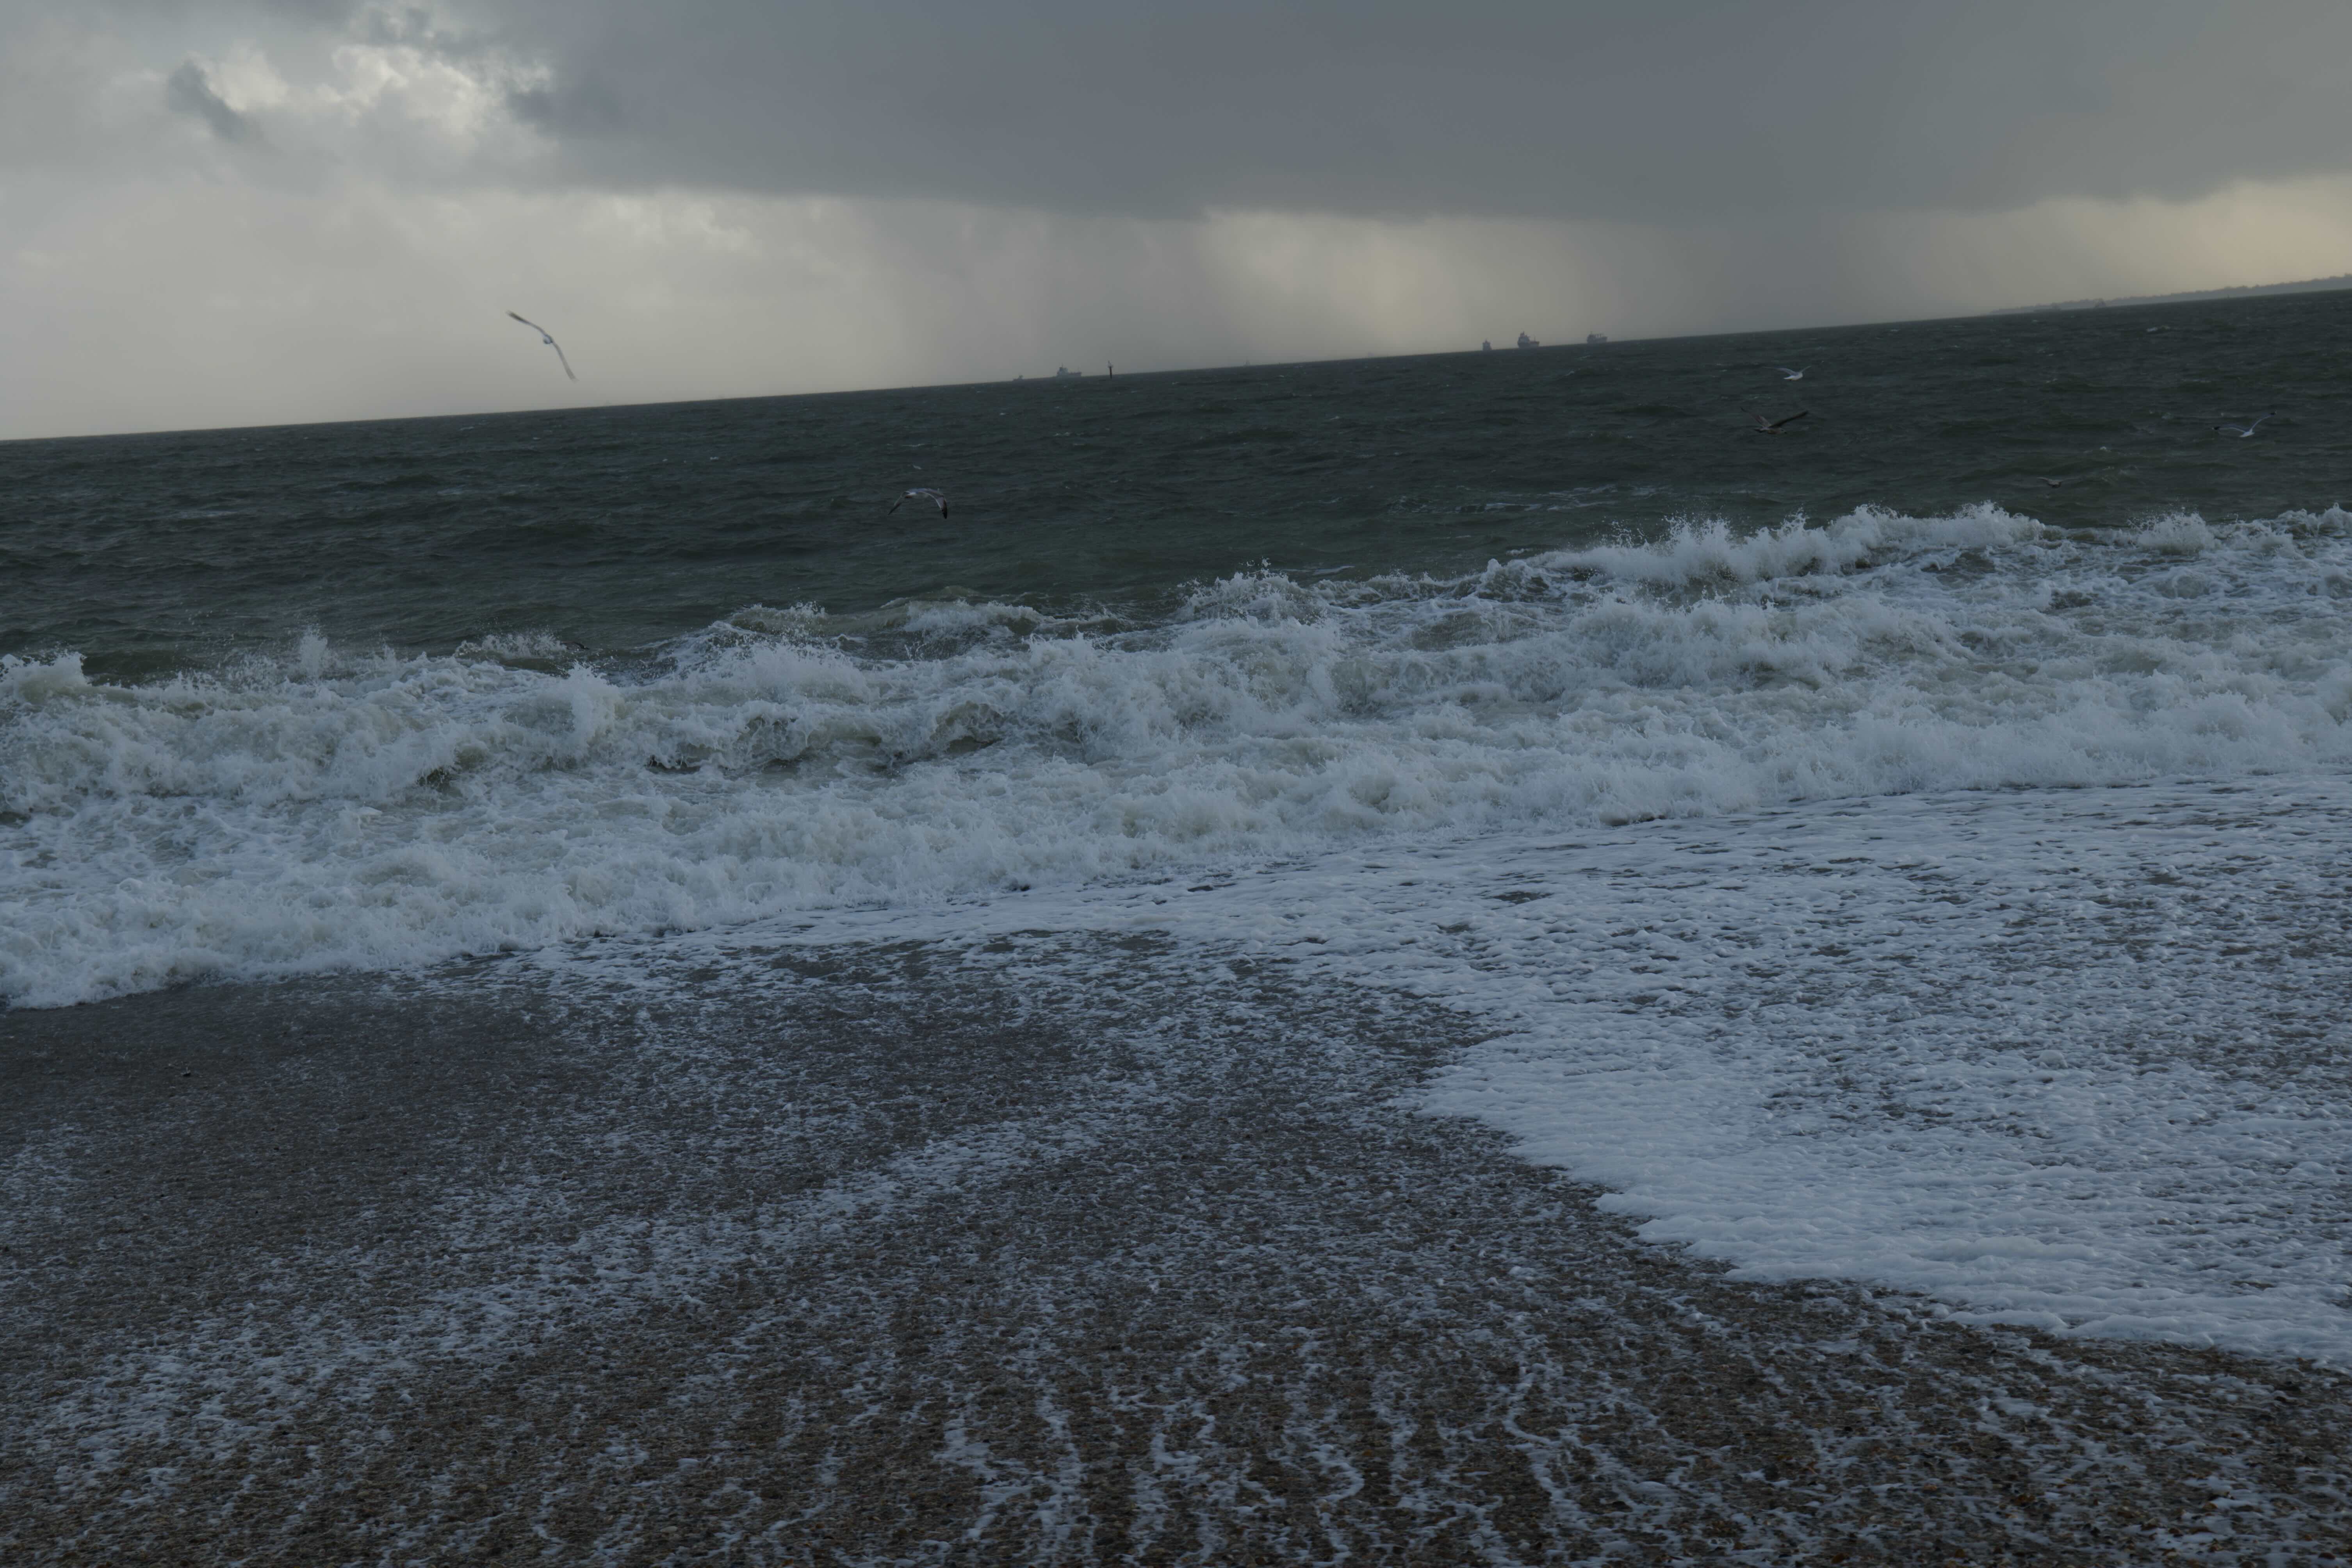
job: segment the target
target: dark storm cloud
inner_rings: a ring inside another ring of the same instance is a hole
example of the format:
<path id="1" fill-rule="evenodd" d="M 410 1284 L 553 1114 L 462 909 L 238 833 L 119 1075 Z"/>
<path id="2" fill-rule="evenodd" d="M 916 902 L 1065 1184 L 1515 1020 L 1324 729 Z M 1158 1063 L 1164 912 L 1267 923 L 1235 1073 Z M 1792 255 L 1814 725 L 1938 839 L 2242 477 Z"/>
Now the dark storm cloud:
<path id="1" fill-rule="evenodd" d="M 214 89 L 204 68 L 190 59 L 173 70 L 165 81 L 165 102 L 170 110 L 203 120 L 221 142 L 241 143 L 257 140 L 259 132 L 250 120 L 229 106 Z"/>
<path id="2" fill-rule="evenodd" d="M 562 169 L 587 183 L 705 184 L 782 193 L 946 197 L 1076 211 L 1181 215 L 1210 207 L 1655 219 L 1928 207 L 2000 208 L 2053 195 L 2189 197 L 2233 180 L 2341 170 L 2348 161 L 2340 62 L 2352 57 L 2352 6 L 2336 0 L 1555 0 L 1549 4 L 1361 0 L 1240 5 L 1228 0 L 858 0 L 778 5 L 772 0 L 483 0 L 467 12 L 546 73 L 509 100 L 516 115 L 554 139 Z"/>

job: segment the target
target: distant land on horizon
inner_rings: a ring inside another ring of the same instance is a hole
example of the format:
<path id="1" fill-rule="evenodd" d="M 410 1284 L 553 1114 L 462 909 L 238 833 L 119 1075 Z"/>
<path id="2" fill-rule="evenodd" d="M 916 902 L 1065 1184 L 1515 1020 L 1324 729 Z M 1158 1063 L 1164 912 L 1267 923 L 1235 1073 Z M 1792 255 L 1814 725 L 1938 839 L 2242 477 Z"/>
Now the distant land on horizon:
<path id="1" fill-rule="evenodd" d="M 2009 314 L 2159 303 L 2207 301 L 2263 295 L 2352 289 L 2352 273 L 2322 279 L 2260 285 L 2232 286 L 2220 289 L 2146 296 L 2085 299 L 2023 306 L 1998 308 L 1986 314 Z"/>
<path id="2" fill-rule="evenodd" d="M 1695 331 L 1669 331 L 1654 336 L 1639 334 L 1617 340 L 1625 342 L 1661 342 L 1690 337 L 1780 335 L 1847 327 L 2131 306 L 2225 300 L 2261 296 L 2352 290 L 2352 272 L 2321 279 L 2139 296 L 2093 298 L 1987 309 L 1948 316 L 1887 317 L 1801 326 L 1721 328 Z M 1611 337 L 1598 333 L 1580 338 L 1572 335 L 1558 341 L 1524 341 L 1516 348 L 1545 350 L 1588 347 L 1611 342 Z M 1411 358 L 1431 353 L 1456 353 L 1463 350 L 1422 350 L 1364 358 Z M 1201 366 L 1194 369 L 1242 367 Z M 1491 351 L 1492 342 L 1481 346 Z"/>

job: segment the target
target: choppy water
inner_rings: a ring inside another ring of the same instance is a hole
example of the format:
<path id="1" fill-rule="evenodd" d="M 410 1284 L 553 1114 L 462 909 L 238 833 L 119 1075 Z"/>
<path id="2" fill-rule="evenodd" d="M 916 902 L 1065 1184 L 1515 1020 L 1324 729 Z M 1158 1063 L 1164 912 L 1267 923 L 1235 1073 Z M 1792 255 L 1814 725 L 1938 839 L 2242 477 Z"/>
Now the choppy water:
<path id="1" fill-rule="evenodd" d="M 46 1006 L 199 979 L 425 965 L 467 953 L 536 952 L 842 919 L 947 941 L 955 923 L 1096 919 L 1066 896 L 1255 870 L 1340 907 L 1350 858 L 1444 847 L 1449 867 L 1530 867 L 1530 833 L 1616 833 L 1657 817 L 1717 821 L 1739 856 L 1824 802 L 1994 789 L 2030 797 L 1966 853 L 2023 865 L 2054 835 L 2108 831 L 2041 791 L 2288 780 L 2332 789 L 2352 756 L 2352 516 L 2338 507 L 2352 424 L 2352 294 L 1538 351 L 650 408 L 0 447 L 0 997 Z M 2126 1247 L 2086 1291 L 1928 1268 L 1957 1217 L 1887 1219 L 1917 1244 L 1887 1262 L 1866 1216 L 1819 1245 L 1797 1189 L 1790 1210 L 1718 1251 L 1763 1269 L 1900 1279 L 1983 1308 L 2336 1353 L 2338 1306 L 2321 1268 L 2278 1314 L 2187 1308 L 2195 1258 Z M 1591 1038 L 1528 1025 L 1520 987 L 1562 965 L 1614 963 L 1603 939 L 1446 957 L 1367 862 L 1356 984 L 1400 973 L 1575 1058 Z M 1793 1036 L 1735 1000 L 1729 1045 L 1672 1070 L 1758 1105 L 1780 1093 Z M 1598 1079 L 1514 1067 L 1515 1099 L 1477 1110 L 1537 1142 Z M 2317 908 L 2340 851 L 2332 816 L 2292 843 L 2275 882 Z M 1745 1178 L 1651 1206 L 1664 1235 L 1720 1237 Z M 2271 1153 L 2247 1173 L 2307 1221 L 2334 1174 Z M 1992 1255 L 2043 1257 L 2073 1222 L 2011 1216 Z M 1881 911 L 1928 965 L 1943 958 L 1914 888 Z M 2346 977 L 2342 943 L 2323 936 L 2296 984 L 2318 996 Z M 2235 980 L 2202 971 L 2181 1016 L 2228 1015 Z M 2333 1078 L 2291 1099 L 2317 1138 L 2342 1111 Z M 1714 1100 L 1651 1088 L 1618 1109 L 1655 1121 Z M 1930 1054 L 2027 1047 L 1980 1018 Z M 2202 1061 L 2189 1099 L 2234 1103 L 2246 1086 Z M 2305 1066 L 2340 1075 L 2347 1043 L 2316 1026 Z M 952 516 L 887 504 L 916 484 L 950 491 Z M 1809 415 L 1778 437 L 1743 433 L 1749 408 Z M 1255 892 L 1188 937 L 1253 930 Z M 1641 1184 L 1607 1159 L 1548 1151 L 1597 1180 Z M 2155 1238 L 2180 1217 L 2155 1198 L 2128 1211 Z M 2276 408 L 2252 440 L 2210 428 Z M 1643 841 L 1604 837 L 1569 847 L 1605 858 Z M 1836 825 L 1804 836 L 1834 876 Z M 2246 1240 L 2248 1291 L 2277 1249 Z M 2172 1116 L 2118 1117 L 2159 1144 Z M 2081 1094 L 2139 1071 L 2116 1055 Z M 1883 1170 L 1885 1137 L 1839 1168 Z M 2000 1160 L 1950 1146 L 1937 1170 Z M 1727 1100 L 1725 1130 L 1764 1126 Z"/>
<path id="2" fill-rule="evenodd" d="M 2344 492 L 2345 431 L 2352 426 L 2352 293 L 2184 306 L 1253 369 L 679 405 L 0 445 L 0 654 L 79 652 L 94 676 L 142 678 L 286 648 L 306 629 L 347 647 L 442 654 L 489 635 L 552 634 L 612 658 L 698 630 L 751 605 L 816 605 L 849 616 L 914 595 L 992 600 L 1059 615 L 1097 606 L 1151 620 L 1182 601 L 1189 586 L 1264 562 L 1289 574 L 1464 574 L 1497 556 L 1590 543 L 1624 528 L 1650 537 L 1676 517 L 1759 528 L 1802 513 L 1822 523 L 1864 506 L 1933 517 L 1990 500 L 2061 528 L 2116 528 L 2180 510 L 2220 521 L 2326 508 Z M 955 515 L 879 514 L 898 489 L 923 483 L 952 491 Z M 1781 439 L 1742 436 L 1751 408 L 1779 415 L 1811 412 Z M 2210 425 L 2279 408 L 2253 442 L 2214 437 Z M 1804 382 L 1784 383 L 1774 364 L 1807 367 Z"/>

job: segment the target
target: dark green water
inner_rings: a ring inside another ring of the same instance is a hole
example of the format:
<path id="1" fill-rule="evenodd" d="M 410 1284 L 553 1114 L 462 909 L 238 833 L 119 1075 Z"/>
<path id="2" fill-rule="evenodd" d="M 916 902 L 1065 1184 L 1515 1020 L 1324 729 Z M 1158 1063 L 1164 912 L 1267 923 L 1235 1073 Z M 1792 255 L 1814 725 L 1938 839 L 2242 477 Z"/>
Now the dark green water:
<path id="1" fill-rule="evenodd" d="M 691 629 L 753 603 L 857 612 L 904 596 L 964 592 L 1053 609 L 1094 603 L 1148 613 L 1181 584 L 1264 561 L 1295 574 L 1461 570 L 1487 559 L 1705 516 L 1749 526 L 1876 505 L 1921 515 L 1989 500 L 2061 526 L 2116 525 L 2180 508 L 2218 521 L 2329 504 L 2352 485 L 2352 292 L 2194 304 L 1409 358 L 596 410 L 0 444 L 0 653 L 82 652 L 91 675 L 123 679 L 221 659 L 316 628 L 336 641 L 434 652 L 491 632 L 544 631 L 611 654 Z M 887 505 L 914 484 L 947 489 L 953 515 Z M 1746 433 L 1749 409 L 1810 415 L 1777 438 Z M 2275 408 L 2279 416 L 2245 441 L 2210 427 Z M 1774 364 L 1808 367 L 1803 382 L 1784 383 Z"/>

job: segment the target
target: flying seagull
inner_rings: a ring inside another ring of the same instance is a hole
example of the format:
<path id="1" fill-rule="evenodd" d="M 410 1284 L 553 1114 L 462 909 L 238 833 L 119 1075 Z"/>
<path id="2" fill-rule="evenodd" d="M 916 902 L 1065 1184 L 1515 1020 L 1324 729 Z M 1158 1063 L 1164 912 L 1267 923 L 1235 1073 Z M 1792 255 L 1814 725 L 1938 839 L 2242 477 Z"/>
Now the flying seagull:
<path id="1" fill-rule="evenodd" d="M 577 376 L 571 369 L 561 347 L 545 329 L 510 310 L 507 312 L 510 318 L 541 333 L 543 342 L 549 346 L 554 348 L 568 379 L 576 382 Z"/>
<path id="2" fill-rule="evenodd" d="M 1783 375 L 1785 380 L 1792 382 L 1803 379 L 1808 367 L 1792 369 L 1785 366 L 1775 366 Z"/>
<path id="3" fill-rule="evenodd" d="M 2217 433 L 2230 433 L 2241 438 L 2248 438 L 2254 435 L 2260 425 L 2275 415 L 2273 410 L 2256 419 L 2250 424 L 2242 426 L 2225 424 L 2217 425 L 2211 427 Z"/>
<path id="4" fill-rule="evenodd" d="M 886 515 L 893 513 L 908 500 L 919 500 L 928 501 L 935 506 L 940 517 L 945 518 L 950 514 L 947 496 L 938 489 L 927 488 L 908 489 L 893 504 Z"/>
<path id="5" fill-rule="evenodd" d="M 1776 421 L 1768 419 L 1762 413 L 1750 410 L 1756 421 L 1755 433 L 1776 435 L 1781 433 L 1785 426 L 1808 416 L 1809 411 L 1802 410 Z"/>
<path id="6" fill-rule="evenodd" d="M 2053 489 L 2060 488 L 2064 482 L 2063 479 L 2045 476 L 2037 476 L 2040 481 L 2047 487 Z"/>

